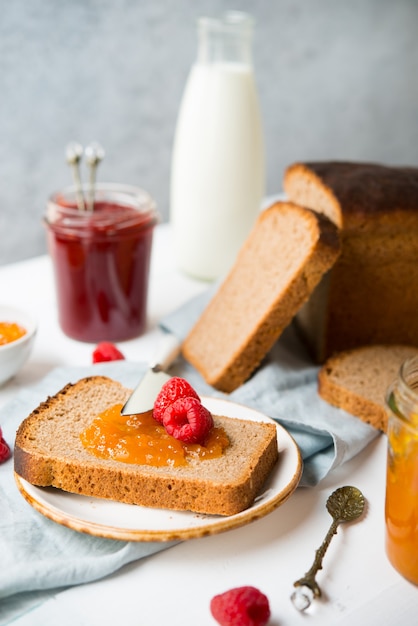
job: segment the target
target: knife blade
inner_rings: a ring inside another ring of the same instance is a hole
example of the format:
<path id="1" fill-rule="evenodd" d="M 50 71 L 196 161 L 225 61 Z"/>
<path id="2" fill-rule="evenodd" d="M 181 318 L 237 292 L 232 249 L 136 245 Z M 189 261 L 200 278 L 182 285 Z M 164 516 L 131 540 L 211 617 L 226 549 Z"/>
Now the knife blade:
<path id="1" fill-rule="evenodd" d="M 173 363 L 180 351 L 181 343 L 176 336 L 170 333 L 164 333 L 158 348 L 158 350 L 146 373 L 132 393 L 123 407 L 121 411 L 122 415 L 140 414 L 148 411 L 152 409 L 156 398 L 162 386 L 171 376 L 164 371 Z"/>

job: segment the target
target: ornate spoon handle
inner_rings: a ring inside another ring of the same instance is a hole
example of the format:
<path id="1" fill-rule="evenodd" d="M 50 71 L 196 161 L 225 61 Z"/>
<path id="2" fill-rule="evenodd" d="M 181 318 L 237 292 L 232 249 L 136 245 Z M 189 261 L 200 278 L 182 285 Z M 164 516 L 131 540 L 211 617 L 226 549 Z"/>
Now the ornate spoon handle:
<path id="1" fill-rule="evenodd" d="M 327 500 L 326 507 L 333 520 L 323 542 L 320 547 L 316 552 L 314 561 L 310 569 L 298 580 L 293 584 L 296 589 L 292 594 L 291 599 L 294 605 L 298 610 L 303 611 L 309 607 L 313 599 L 321 596 L 321 590 L 315 579 L 318 570 L 322 569 L 322 562 L 332 538 L 337 532 L 338 526 L 343 523 L 355 520 L 363 513 L 365 502 L 363 494 L 355 487 L 349 486 L 345 486 L 334 491 Z"/>

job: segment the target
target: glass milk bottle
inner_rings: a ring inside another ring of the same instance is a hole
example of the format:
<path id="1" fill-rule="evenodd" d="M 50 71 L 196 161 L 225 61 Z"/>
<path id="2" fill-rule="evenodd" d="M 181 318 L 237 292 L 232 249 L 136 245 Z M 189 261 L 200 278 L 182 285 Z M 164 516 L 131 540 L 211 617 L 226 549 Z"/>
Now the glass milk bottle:
<path id="1" fill-rule="evenodd" d="M 173 148 L 171 190 L 171 214 L 176 262 L 179 269 L 197 278 L 211 280 L 223 275 L 228 271 L 256 219 L 264 191 L 264 153 L 261 122 L 252 61 L 252 17 L 240 12 L 229 12 L 221 19 L 199 18 L 198 23 L 198 56 L 190 72 L 180 108 Z"/>

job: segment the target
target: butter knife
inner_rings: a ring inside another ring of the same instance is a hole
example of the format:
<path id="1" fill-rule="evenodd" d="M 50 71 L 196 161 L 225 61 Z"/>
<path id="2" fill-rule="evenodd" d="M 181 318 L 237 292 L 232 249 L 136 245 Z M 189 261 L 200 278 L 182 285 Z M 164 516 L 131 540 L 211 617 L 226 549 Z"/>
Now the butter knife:
<path id="1" fill-rule="evenodd" d="M 172 377 L 165 372 L 174 361 L 180 352 L 181 344 L 180 340 L 174 335 L 170 333 L 164 333 L 158 348 L 157 352 L 149 366 L 148 370 L 135 389 L 121 410 L 121 415 L 138 414 L 143 413 L 152 409 L 156 398 L 163 384 Z"/>

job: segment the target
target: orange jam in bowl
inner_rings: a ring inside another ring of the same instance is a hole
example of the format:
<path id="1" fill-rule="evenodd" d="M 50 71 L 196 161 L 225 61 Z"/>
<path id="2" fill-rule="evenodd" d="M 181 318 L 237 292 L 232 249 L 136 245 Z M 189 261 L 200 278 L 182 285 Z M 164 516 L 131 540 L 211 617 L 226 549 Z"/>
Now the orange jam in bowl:
<path id="1" fill-rule="evenodd" d="M 17 340 L 24 336 L 27 332 L 25 328 L 19 324 L 14 322 L 4 321 L 0 321 L 0 346 L 5 345 L 12 342 Z"/>
<path id="2" fill-rule="evenodd" d="M 123 404 L 117 404 L 107 409 L 94 418 L 92 422 L 80 435 L 83 446 L 92 454 L 103 459 L 110 459 L 121 462 L 159 467 L 169 466 L 173 467 L 187 465 L 189 459 L 196 458 L 203 460 L 220 457 L 229 444 L 229 440 L 224 430 L 219 427 L 212 428 L 204 444 L 186 444 L 169 435 L 162 424 L 153 419 L 152 410 L 144 414 L 123 416 L 121 412 Z"/>

